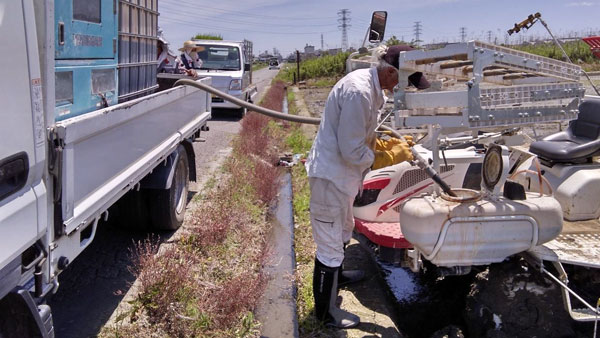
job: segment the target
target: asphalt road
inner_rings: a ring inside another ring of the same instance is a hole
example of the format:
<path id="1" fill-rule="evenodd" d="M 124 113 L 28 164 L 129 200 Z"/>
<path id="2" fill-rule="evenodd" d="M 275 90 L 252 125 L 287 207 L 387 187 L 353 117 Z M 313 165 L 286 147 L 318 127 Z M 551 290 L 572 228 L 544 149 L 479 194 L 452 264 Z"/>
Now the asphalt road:
<path id="1" fill-rule="evenodd" d="M 238 132 L 240 127 L 239 118 L 235 116 L 235 112 L 227 109 L 213 109 L 212 118 L 208 123 L 210 130 L 203 134 L 204 142 L 195 142 L 194 147 L 196 155 L 196 170 L 199 177 L 208 170 L 217 157 L 221 155 L 221 152 L 227 149 L 231 140 Z M 270 84 L 272 79 L 278 72 L 278 70 L 270 70 L 264 68 L 253 73 L 253 83 L 257 86 L 258 92 L 255 102 L 260 102 L 265 90 Z M 197 192 L 197 186 L 193 183 L 190 189 Z M 200 177 L 197 181 L 200 182 Z"/>
<path id="2" fill-rule="evenodd" d="M 61 338 L 90 337 L 96 335 L 109 318 L 136 278 L 129 269 L 132 264 L 132 251 L 135 247 L 134 243 L 152 236 L 163 241 L 168 239 L 170 234 L 160 233 L 152 234 L 147 231 L 127 229 L 123 223 L 113 217 L 108 224 L 102 224 L 97 231 L 96 237 L 92 243 L 59 277 L 60 286 L 57 293 L 49 300 L 53 313 L 56 337 Z M 210 131 L 203 133 L 204 142 L 195 142 L 194 147 L 196 156 L 197 182 L 205 181 L 216 160 L 229 148 L 230 141 L 238 132 L 240 127 L 239 118 L 234 117 L 233 112 L 226 110 L 213 110 L 213 118 L 208 123 Z M 266 88 L 277 73 L 277 70 L 262 69 L 253 73 L 254 81 L 258 88 L 259 96 L 263 95 Z M 201 188 L 196 184 L 190 184 L 191 195 Z"/>

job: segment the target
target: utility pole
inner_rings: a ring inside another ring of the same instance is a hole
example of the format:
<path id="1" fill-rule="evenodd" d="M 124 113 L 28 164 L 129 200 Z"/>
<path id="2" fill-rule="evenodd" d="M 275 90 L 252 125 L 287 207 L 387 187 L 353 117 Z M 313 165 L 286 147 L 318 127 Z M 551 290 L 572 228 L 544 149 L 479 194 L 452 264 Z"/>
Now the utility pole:
<path id="1" fill-rule="evenodd" d="M 300 53 L 297 49 L 296 51 L 296 55 L 297 73 L 297 81 L 300 82 Z"/>
<path id="2" fill-rule="evenodd" d="M 421 23 L 422 22 L 418 21 L 414 23 L 414 30 L 415 38 L 414 42 L 417 47 L 419 46 L 420 42 L 422 42 L 422 40 L 420 38 L 422 32 L 422 28 Z"/>
<path id="3" fill-rule="evenodd" d="M 323 35 L 321 32 L 321 51 L 325 50 L 324 49 L 324 44 Z"/>
<path id="4" fill-rule="evenodd" d="M 338 24 L 339 22 L 338 28 L 342 30 L 342 44 L 341 42 L 342 51 L 346 51 L 348 48 L 348 43 L 347 30 L 351 27 L 350 22 L 351 21 L 350 16 L 350 12 L 352 12 L 348 9 L 342 9 L 337 12 L 338 16 Z"/>
<path id="5" fill-rule="evenodd" d="M 466 32 L 466 27 L 460 27 L 460 32 L 461 42 L 465 42 L 467 33 Z"/>

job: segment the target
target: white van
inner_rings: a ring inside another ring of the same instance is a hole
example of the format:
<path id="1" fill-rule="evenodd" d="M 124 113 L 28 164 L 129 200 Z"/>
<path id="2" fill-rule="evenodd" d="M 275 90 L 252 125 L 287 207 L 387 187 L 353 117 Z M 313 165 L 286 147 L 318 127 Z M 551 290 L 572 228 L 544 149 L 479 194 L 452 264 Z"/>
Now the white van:
<path id="1" fill-rule="evenodd" d="M 257 92 L 257 88 L 252 83 L 252 69 L 251 65 L 252 49 L 252 43 L 246 40 L 242 41 L 206 40 L 193 40 L 197 46 L 201 46 L 205 49 L 197 53 L 202 62 L 201 68 L 195 69 L 200 77 L 211 77 L 213 87 L 247 102 L 252 102 Z M 214 96 L 212 98 L 212 107 L 217 108 L 222 108 L 237 109 L 240 117 L 245 115 L 246 109 L 229 102 L 225 101 L 221 98 Z"/>

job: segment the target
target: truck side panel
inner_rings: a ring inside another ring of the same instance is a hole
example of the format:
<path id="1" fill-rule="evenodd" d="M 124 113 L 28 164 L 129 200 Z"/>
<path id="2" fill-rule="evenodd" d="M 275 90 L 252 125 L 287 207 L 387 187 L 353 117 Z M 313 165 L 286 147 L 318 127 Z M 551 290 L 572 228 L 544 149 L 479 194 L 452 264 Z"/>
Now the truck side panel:
<path id="1" fill-rule="evenodd" d="M 64 231 L 68 234 L 77 227 L 90 222 L 96 216 L 98 211 L 110 205 L 109 201 L 128 190 L 170 154 L 182 140 L 192 135 L 210 116 L 210 100 L 207 93 L 190 87 L 178 87 L 58 123 L 56 129 L 64 143 L 62 180 Z M 211 79 L 202 79 L 204 83 Z"/>

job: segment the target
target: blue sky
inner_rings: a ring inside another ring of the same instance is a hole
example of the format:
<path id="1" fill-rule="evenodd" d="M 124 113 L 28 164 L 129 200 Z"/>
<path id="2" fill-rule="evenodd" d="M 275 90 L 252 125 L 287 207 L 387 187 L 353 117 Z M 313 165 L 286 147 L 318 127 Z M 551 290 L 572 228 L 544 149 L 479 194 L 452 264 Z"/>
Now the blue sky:
<path id="1" fill-rule="evenodd" d="M 238 40 L 245 38 L 254 42 L 255 53 L 278 48 L 284 56 L 297 49 L 301 50 L 307 43 L 320 48 L 322 32 L 325 48 L 335 48 L 341 46 L 341 32 L 337 26 L 337 11 L 345 7 L 350 10 L 351 26 L 348 32 L 349 45 L 357 46 L 362 43 L 373 10 L 386 10 L 388 14 L 386 38 L 395 35 L 408 41 L 414 38 L 413 29 L 415 21 L 421 21 L 423 39 L 425 43 L 445 41 L 460 41 L 460 27 L 466 27 L 468 39 L 487 40 L 488 31 L 492 31 L 492 38 L 504 43 L 506 30 L 532 13 L 539 12 L 557 36 L 566 36 L 572 33 L 600 31 L 598 16 L 600 12 L 600 0 L 519 0 L 494 1 L 490 0 L 382 0 L 378 1 L 334 0 L 269 0 L 247 1 L 224 0 L 216 1 L 174 0 L 159 0 L 159 24 L 174 51 L 195 33 L 220 33 L 225 39 Z M 532 36 L 547 36 L 543 26 L 539 22 L 527 32 L 513 35 L 513 41 L 521 36 L 526 39 Z"/>

